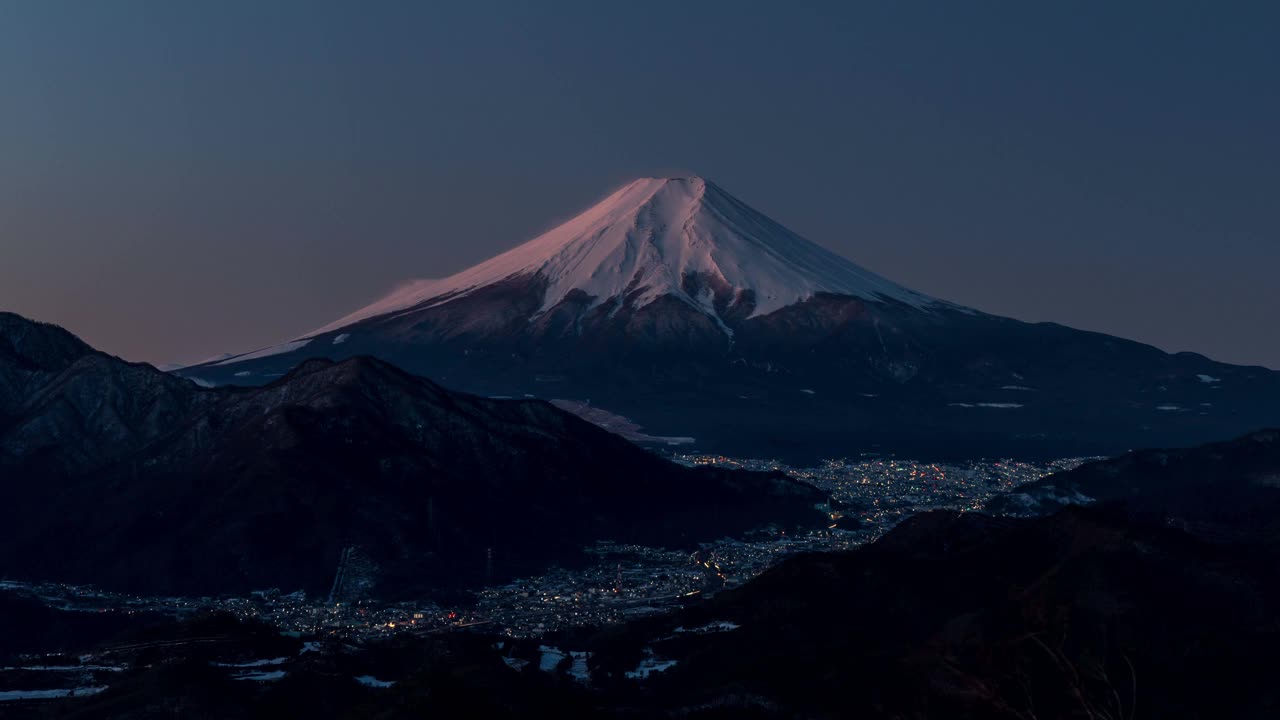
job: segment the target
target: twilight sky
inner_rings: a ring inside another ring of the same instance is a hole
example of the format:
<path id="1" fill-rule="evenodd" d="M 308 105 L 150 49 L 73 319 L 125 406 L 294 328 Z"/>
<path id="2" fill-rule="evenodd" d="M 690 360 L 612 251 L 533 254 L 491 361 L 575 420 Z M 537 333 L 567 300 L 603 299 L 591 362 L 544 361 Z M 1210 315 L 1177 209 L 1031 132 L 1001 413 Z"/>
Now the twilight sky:
<path id="1" fill-rule="evenodd" d="M 549 229 L 634 176 L 699 173 L 798 232 L 910 287 L 984 310 L 1028 320 L 1051 320 L 1235 362 L 1280 365 L 1280 4 L 1263 2 L 889 2 L 793 3 L 703 2 L 222 2 L 12 0 L 0 2 L 0 308 L 64 325 L 98 347 L 131 359 L 174 363 L 270 345 L 324 324 L 372 300 L 401 278 L 445 276 Z"/>

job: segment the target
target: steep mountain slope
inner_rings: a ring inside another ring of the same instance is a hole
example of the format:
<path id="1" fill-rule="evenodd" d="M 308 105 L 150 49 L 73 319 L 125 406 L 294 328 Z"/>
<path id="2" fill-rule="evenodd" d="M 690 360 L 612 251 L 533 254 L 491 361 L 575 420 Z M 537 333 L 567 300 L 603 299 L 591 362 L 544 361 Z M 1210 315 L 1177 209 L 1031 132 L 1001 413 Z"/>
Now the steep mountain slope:
<path id="1" fill-rule="evenodd" d="M 213 592 L 277 586 L 319 592 L 328 588 L 341 558 L 353 546 L 376 567 L 380 594 L 453 586 L 540 570 L 550 562 L 574 562 L 583 545 L 599 538 L 681 546 L 766 524 L 820 521 L 813 506 L 825 497 L 786 476 L 694 470 L 673 465 L 542 401 L 498 401 L 454 393 L 372 358 L 308 362 L 276 382 L 258 389 L 206 389 L 143 365 L 131 365 L 93 351 L 4 400 L 13 410 L 0 427 L 0 474 L 8 500 L 0 508 L 6 541 L 0 547 L 0 575 L 92 583 L 150 592 Z M 27 325 L 11 316 L 8 323 L 25 332 Z"/>
<path id="2" fill-rule="evenodd" d="M 55 374 L 63 371 L 80 358 L 93 353 L 92 349 L 70 333 L 56 326 L 30 321 L 13 314 L 0 312 L 0 422 L 17 411 L 17 402 L 32 393 Z"/>
<path id="3" fill-rule="evenodd" d="M 718 320 L 764 315 L 824 292 L 873 300 L 893 300 L 918 307 L 941 303 L 888 281 L 795 234 L 741 203 L 717 186 L 701 178 L 637 179 L 570 221 L 510 251 L 444 280 L 415 281 L 376 303 L 317 331 L 313 335 L 346 327 L 366 318 L 428 309 L 496 284 L 534 277 L 546 286 L 538 312 L 549 312 L 575 293 L 586 310 L 617 299 L 636 309 L 669 295 Z"/>
<path id="4" fill-rule="evenodd" d="M 580 402 L 629 419 L 653 436 L 693 436 L 699 448 L 736 454 L 771 455 L 798 461 L 878 450 L 926 456 L 1114 454 L 1138 446 L 1187 445 L 1228 437 L 1280 421 L 1280 372 L 1224 365 L 1190 353 L 1171 355 L 1146 345 L 1051 324 L 1030 324 L 980 313 L 908 290 L 811 243 L 699 177 L 637 180 L 558 228 L 450 278 L 412 282 L 378 302 L 290 343 L 186 369 L 182 374 L 211 382 L 249 385 L 269 382 L 306 357 L 341 358 L 369 354 L 483 396 L 531 396 Z"/>

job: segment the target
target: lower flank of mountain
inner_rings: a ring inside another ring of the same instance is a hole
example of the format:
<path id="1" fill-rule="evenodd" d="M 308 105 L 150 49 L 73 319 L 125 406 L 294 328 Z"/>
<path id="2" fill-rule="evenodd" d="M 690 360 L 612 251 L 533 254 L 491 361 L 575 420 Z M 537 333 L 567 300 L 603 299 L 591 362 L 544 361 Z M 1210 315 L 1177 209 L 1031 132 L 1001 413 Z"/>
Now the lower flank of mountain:
<path id="1" fill-rule="evenodd" d="M 379 301 L 303 337 L 267 348 L 182 369 L 181 374 L 217 384 L 255 385 L 269 382 L 307 358 L 371 355 L 458 389 L 488 396 L 531 396 L 580 402 L 630 419 L 651 436 L 693 438 L 702 451 L 743 457 L 780 458 L 795 466 L 876 451 L 917 459 L 993 457 L 1049 458 L 1112 455 L 1138 447 L 1191 445 L 1230 437 L 1280 422 L 1280 373 L 1260 367 L 1231 366 L 1193 353 L 1168 354 L 1146 344 L 1049 323 L 1029 323 L 992 315 L 922 294 L 876 274 L 798 235 L 703 177 L 638 179 L 555 229 L 449 278 L 411 282 Z"/>

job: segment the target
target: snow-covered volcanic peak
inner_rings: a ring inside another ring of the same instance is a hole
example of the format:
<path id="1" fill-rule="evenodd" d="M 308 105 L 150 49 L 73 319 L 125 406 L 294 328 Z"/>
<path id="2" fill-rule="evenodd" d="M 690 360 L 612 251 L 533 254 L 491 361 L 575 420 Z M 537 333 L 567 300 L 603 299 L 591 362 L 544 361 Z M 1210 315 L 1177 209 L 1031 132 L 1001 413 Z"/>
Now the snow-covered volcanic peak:
<path id="1" fill-rule="evenodd" d="M 754 316 L 767 314 L 822 292 L 854 296 L 872 301 L 892 300 L 923 308 L 940 302 L 885 279 L 805 239 L 749 207 L 703 177 L 682 178 L 644 178 L 633 181 L 573 219 L 520 246 L 448 278 L 412 281 L 375 303 L 316 331 L 313 335 L 342 328 L 363 319 L 443 304 L 495 283 L 519 277 L 539 275 L 548 284 L 541 309 L 553 308 L 575 289 L 587 293 L 595 304 L 623 295 L 637 308 L 668 294 L 715 315 L 709 290 L 694 296 L 686 292 L 686 277 L 695 276 L 701 289 L 716 286 L 754 293 Z"/>

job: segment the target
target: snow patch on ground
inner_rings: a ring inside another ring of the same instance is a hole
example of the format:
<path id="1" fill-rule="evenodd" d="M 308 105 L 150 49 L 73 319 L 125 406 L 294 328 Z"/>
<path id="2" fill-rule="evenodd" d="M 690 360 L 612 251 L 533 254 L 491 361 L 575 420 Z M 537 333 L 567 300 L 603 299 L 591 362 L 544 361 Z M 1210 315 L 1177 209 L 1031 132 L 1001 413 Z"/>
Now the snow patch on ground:
<path id="1" fill-rule="evenodd" d="M 569 676 L 575 680 L 583 684 L 590 684 L 590 676 L 587 664 L 588 654 L 584 651 L 569 651 L 573 660 L 571 666 L 568 671 Z"/>
<path id="2" fill-rule="evenodd" d="M 554 673 L 563 661 L 567 658 L 571 658 L 572 662 L 567 672 L 570 677 L 579 682 L 585 684 L 590 684 L 590 676 L 587 664 L 588 653 L 584 651 L 564 651 L 559 648 L 545 645 L 540 645 L 538 649 L 541 654 L 538 668 L 543 672 Z M 512 658 L 503 658 L 509 666 L 518 670 L 527 665 L 527 661 L 517 661 Z"/>
<path id="3" fill-rule="evenodd" d="M 1045 513 L 1070 505 L 1091 505 L 1095 500 L 1076 489 L 1068 488 L 1058 488 L 1054 486 L 1045 486 L 1030 492 L 1012 493 L 1005 496 L 1011 502 L 1019 506 L 1018 514 Z"/>
<path id="4" fill-rule="evenodd" d="M 249 668 L 281 665 L 288 661 L 289 657 L 277 657 L 279 658 L 264 659 L 251 661 L 240 663 L 231 663 L 213 662 L 210 664 L 217 667 L 232 668 Z"/>
<path id="5" fill-rule="evenodd" d="M 544 672 L 554 672 L 560 663 L 567 657 L 565 653 L 558 648 L 545 645 L 540 645 L 539 650 L 541 654 L 539 669 Z"/>
<path id="6" fill-rule="evenodd" d="M 1001 387 L 1002 390 L 1017 391 L 1034 391 L 1034 388 L 1018 385 L 1006 385 Z"/>
<path id="7" fill-rule="evenodd" d="M 799 392 L 810 395 L 816 395 L 816 392 L 811 389 L 803 388 L 799 390 L 801 391 Z"/>
<path id="8" fill-rule="evenodd" d="M 1217 383 L 1221 382 L 1221 379 L 1209 375 L 1203 374 L 1198 374 L 1197 377 L 1202 383 L 1210 384 Z"/>
<path id="9" fill-rule="evenodd" d="M 374 688 L 389 688 L 395 685 L 397 681 L 384 681 L 370 675 L 365 675 L 361 676 L 356 676 L 354 679 L 363 686 Z"/>
<path id="10" fill-rule="evenodd" d="M 123 672 L 126 668 L 122 666 L 92 665 L 58 665 L 56 666 L 18 666 L 0 667 L 0 672 L 11 671 L 27 671 L 68 672 L 90 671 L 101 672 Z"/>
<path id="11" fill-rule="evenodd" d="M 261 659 L 236 663 L 210 662 L 211 666 L 231 669 L 237 671 L 231 675 L 231 679 L 264 682 L 272 682 L 283 678 L 286 674 L 284 670 L 265 671 L 255 670 L 258 668 L 277 667 L 291 660 L 287 657 L 276 657 L 278 658 Z"/>
<path id="12" fill-rule="evenodd" d="M 678 664 L 678 661 L 658 658 L 651 647 L 645 647 L 645 656 L 634 671 L 626 671 L 626 678 L 642 680 L 646 679 L 652 674 L 664 672 Z"/>
<path id="13" fill-rule="evenodd" d="M 0 691 L 0 702 L 25 700 L 54 699 L 72 697 L 84 697 L 99 694 L 108 688 L 103 686 L 101 687 L 85 687 L 61 689 L 27 690 L 18 690 Z"/>
<path id="14" fill-rule="evenodd" d="M 1166 404 L 1157 406 L 1156 405 L 1156 409 L 1160 411 L 1168 411 L 1170 412 L 1183 411 L 1183 408 L 1177 405 Z"/>
<path id="15" fill-rule="evenodd" d="M 980 408 L 1011 409 L 1021 408 L 1025 405 L 1018 403 L 982 402 L 974 404 L 970 403 L 954 402 L 947 405 L 951 407 L 972 408 L 978 407 Z"/>
<path id="16" fill-rule="evenodd" d="M 675 628 L 674 632 L 678 634 L 683 633 L 705 634 L 731 631 L 740 628 L 740 625 L 729 621 L 714 621 L 698 627 L 690 628 L 686 628 L 682 626 Z"/>
<path id="17" fill-rule="evenodd" d="M 344 343 L 351 335 L 344 333 L 335 337 L 332 342 L 333 345 L 338 345 Z"/>
<path id="18" fill-rule="evenodd" d="M 279 680 L 286 676 L 287 672 L 279 670 L 278 671 L 258 672 L 251 672 L 241 673 L 233 676 L 232 679 L 237 680 L 244 680 L 262 682 L 271 682 Z"/>

